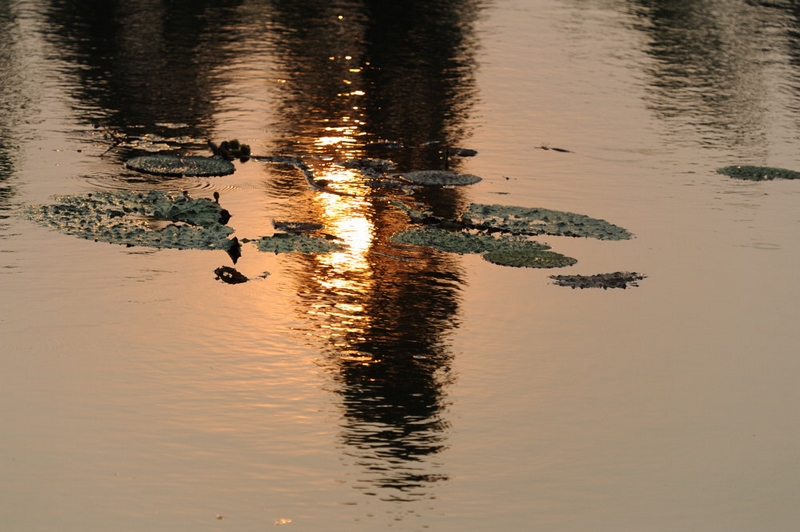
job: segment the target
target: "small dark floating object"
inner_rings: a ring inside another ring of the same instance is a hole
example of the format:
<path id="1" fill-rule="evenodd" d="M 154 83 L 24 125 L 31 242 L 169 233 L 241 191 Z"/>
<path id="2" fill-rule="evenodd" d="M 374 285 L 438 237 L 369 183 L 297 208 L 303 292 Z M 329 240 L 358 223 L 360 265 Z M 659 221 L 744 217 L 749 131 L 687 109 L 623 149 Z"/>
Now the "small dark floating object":
<path id="1" fill-rule="evenodd" d="M 135 157 L 129 160 L 125 164 L 127 168 L 137 171 L 150 174 L 174 177 L 201 177 L 222 176 L 232 174 L 236 168 L 231 162 L 220 157 L 208 157 L 194 156 L 178 157 L 173 155 L 157 154 Z"/>
<path id="2" fill-rule="evenodd" d="M 549 277 L 555 280 L 555 284 L 559 286 L 568 286 L 572 288 L 601 288 L 605 289 L 612 288 L 620 288 L 625 289 L 629 286 L 638 286 L 638 281 L 647 277 L 634 272 L 613 272 L 615 273 L 598 274 L 589 276 L 577 275 L 553 275 Z"/>
<path id="3" fill-rule="evenodd" d="M 462 186 L 474 184 L 480 182 L 483 178 L 470 174 L 463 174 L 446 170 L 429 170 L 425 171 L 414 171 L 400 174 L 402 178 L 413 183 L 421 185 L 446 186 Z"/>
<path id="4" fill-rule="evenodd" d="M 249 281 L 249 279 L 232 267 L 223 266 L 214 270 L 217 279 L 228 284 L 241 284 Z"/>
<path id="5" fill-rule="evenodd" d="M 237 237 L 233 237 L 230 241 L 229 246 L 226 251 L 229 256 L 235 265 L 242 254 L 241 251 L 241 245 Z"/>
<path id="6" fill-rule="evenodd" d="M 460 148 L 456 147 L 449 147 L 445 150 L 448 156 L 469 157 L 474 157 L 479 153 L 473 149 Z"/>
<path id="7" fill-rule="evenodd" d="M 743 165 L 745 166 L 730 166 L 718 169 L 717 172 L 730 177 L 738 179 L 756 181 L 779 179 L 800 179 L 800 172 L 787 169 L 771 167 Z"/>

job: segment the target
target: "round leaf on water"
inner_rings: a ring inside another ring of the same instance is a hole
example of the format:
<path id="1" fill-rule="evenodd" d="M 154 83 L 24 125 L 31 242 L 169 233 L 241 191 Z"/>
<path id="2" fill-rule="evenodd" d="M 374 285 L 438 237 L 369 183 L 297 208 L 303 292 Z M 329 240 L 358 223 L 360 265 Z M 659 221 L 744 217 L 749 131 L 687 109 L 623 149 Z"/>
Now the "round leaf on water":
<path id="1" fill-rule="evenodd" d="M 178 177 L 185 176 L 189 177 L 220 176 L 232 174 L 235 169 L 234 164 L 219 157 L 207 157 L 193 156 L 179 157 L 172 155 L 158 154 L 135 157 L 125 163 L 127 168 L 145 173 L 165 176 Z"/>
<path id="2" fill-rule="evenodd" d="M 746 165 L 744 166 L 730 166 L 718 169 L 717 172 L 735 178 L 745 180 L 759 181 L 777 179 L 800 179 L 800 172 L 781 168 L 758 166 L 752 166 Z"/>
<path id="3" fill-rule="evenodd" d="M 493 230 L 497 230 L 514 234 L 535 235 L 545 234 L 556 236 L 588 237 L 603 240 L 626 240 L 632 238 L 632 234 L 623 228 L 601 219 L 595 219 L 581 214 L 538 208 L 532 208 L 498 205 L 470 204 L 467 211 L 461 217 L 463 222 L 474 227 Z"/>
<path id="4" fill-rule="evenodd" d="M 417 171 L 400 174 L 406 180 L 419 185 L 452 186 L 461 186 L 474 184 L 482 180 L 480 177 L 469 174 L 462 174 L 455 172 L 443 170 L 430 170 L 426 171 Z"/>
<path id="5" fill-rule="evenodd" d="M 338 251 L 342 249 L 341 245 L 335 242 L 320 236 L 298 233 L 279 233 L 269 237 L 263 237 L 255 242 L 257 249 L 263 252 L 286 253 L 294 252 L 305 253 L 326 253 Z"/>
<path id="6" fill-rule="evenodd" d="M 578 260 L 555 252 L 528 248 L 521 246 L 495 250 L 483 254 L 483 258 L 491 263 L 505 266 L 535 268 L 559 268 L 574 265 Z"/>

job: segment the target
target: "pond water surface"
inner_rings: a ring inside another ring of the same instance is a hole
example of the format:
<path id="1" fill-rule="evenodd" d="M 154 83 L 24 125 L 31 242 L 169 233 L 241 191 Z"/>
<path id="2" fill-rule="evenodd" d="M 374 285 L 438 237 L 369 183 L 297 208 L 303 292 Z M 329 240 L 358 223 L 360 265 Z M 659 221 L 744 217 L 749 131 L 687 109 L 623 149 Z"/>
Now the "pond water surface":
<path id="1" fill-rule="evenodd" d="M 299 530 L 789 531 L 800 523 L 800 336 L 800 181 L 736 181 L 715 171 L 722 166 L 747 164 L 800 169 L 800 13 L 794 3 L 723 0 L 446 0 L 427 2 L 233 0 L 173 1 L 6 0 L 0 8 L 0 529 L 19 531 L 256 531 L 278 526 Z M 239 239 L 273 235 L 273 220 L 320 223 L 344 248 L 318 255 L 264 253 L 245 243 L 235 269 L 252 280 L 235 286 L 215 279 L 215 268 L 234 265 L 226 252 L 129 247 L 68 236 L 20 217 L 25 205 L 53 203 L 53 196 L 154 189 L 209 199 L 217 191 Z M 452 218 L 472 203 L 541 207 L 601 218 L 635 233 L 633 240 L 610 241 L 554 236 L 536 238 L 579 262 L 555 270 L 502 267 L 471 256 L 391 244 L 390 237 L 410 222 L 388 197 Z M 225 177 L 168 179 L 127 170 L 126 159 L 159 150 L 210 155 L 203 143 L 238 138 L 257 155 L 300 157 L 340 195 L 313 189 L 296 167 L 249 160 Z M 476 157 L 451 157 L 448 168 L 484 177 L 469 187 L 374 188 L 341 161 L 356 157 L 390 158 L 400 171 L 443 169 L 445 145 L 478 150 Z M 637 288 L 576 290 L 555 285 L 549 275 L 610 273 L 629 270 L 646 275 Z"/>

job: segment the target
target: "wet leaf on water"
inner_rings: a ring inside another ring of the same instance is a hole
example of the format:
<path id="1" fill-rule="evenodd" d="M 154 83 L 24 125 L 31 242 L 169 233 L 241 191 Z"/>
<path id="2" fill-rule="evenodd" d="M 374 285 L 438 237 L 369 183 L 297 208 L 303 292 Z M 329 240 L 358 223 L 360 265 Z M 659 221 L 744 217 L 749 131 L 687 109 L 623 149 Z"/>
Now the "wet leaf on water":
<path id="1" fill-rule="evenodd" d="M 281 221 L 277 221 L 273 220 L 272 224 L 275 229 L 287 233 L 309 233 L 319 231 L 324 227 L 323 224 L 314 222 L 303 222 Z"/>
<path id="2" fill-rule="evenodd" d="M 539 268 L 558 268 L 571 266 L 577 263 L 576 259 L 555 252 L 542 250 L 535 250 L 523 245 L 519 245 L 487 252 L 483 256 L 484 260 L 498 265 L 516 267 Z"/>
<path id="3" fill-rule="evenodd" d="M 127 168 L 145 173 L 164 176 L 177 177 L 185 176 L 190 177 L 201 177 L 222 176 L 232 174 L 236 168 L 231 162 L 219 157 L 208 157 L 194 156 L 178 157 L 173 155 L 158 154 L 135 157 L 125 163 Z"/>
<path id="4" fill-rule="evenodd" d="M 399 174 L 401 177 L 413 183 L 421 185 L 446 186 L 461 186 L 474 184 L 480 182 L 482 178 L 469 174 L 463 174 L 451 171 L 443 170 L 428 170 L 426 171 L 416 171 Z"/>
<path id="5" fill-rule="evenodd" d="M 263 252 L 286 253 L 296 252 L 303 253 L 327 253 L 343 250 L 342 246 L 338 243 L 320 236 L 304 234 L 300 233 L 296 234 L 292 233 L 287 234 L 279 233 L 269 237 L 264 237 L 254 241 L 258 250 Z"/>
<path id="6" fill-rule="evenodd" d="M 573 288 L 601 288 L 605 289 L 612 288 L 620 288 L 625 289 L 629 286 L 638 286 L 638 281 L 647 277 L 635 272 L 612 272 L 614 273 L 599 274 L 587 276 L 579 275 L 554 275 L 549 277 L 557 282 L 553 283 L 559 286 L 567 286 Z"/>
<path id="7" fill-rule="evenodd" d="M 730 166 L 718 169 L 717 172 L 733 178 L 745 180 L 758 181 L 778 179 L 800 179 L 800 172 L 782 168 L 743 165 L 745 166 Z"/>
<path id="8" fill-rule="evenodd" d="M 66 234 L 86 239 L 130 246 L 185 249 L 228 249 L 230 244 L 229 236 L 234 230 L 218 222 L 222 208 L 211 199 L 192 199 L 184 194 L 173 195 L 163 191 L 138 192 L 128 191 L 113 191 L 71 196 L 57 196 L 55 204 L 26 206 L 23 210 L 23 216 L 42 225 Z"/>
<path id="9" fill-rule="evenodd" d="M 545 244 L 507 236 L 498 238 L 488 234 L 474 234 L 461 231 L 448 231 L 443 229 L 426 227 L 428 228 L 413 228 L 401 231 L 392 236 L 391 240 L 396 243 L 428 247 L 441 251 L 461 254 L 476 253 L 483 254 L 484 259 L 495 264 L 509 266 L 539 268 L 554 268 L 574 265 L 577 260 L 548 250 L 551 248 Z"/>
<path id="10" fill-rule="evenodd" d="M 513 234 L 538 235 L 544 234 L 556 236 L 586 237 L 604 240 L 624 240 L 632 238 L 632 234 L 625 229 L 601 219 L 595 219 L 581 214 L 538 208 L 529 208 L 499 205 L 470 204 L 467 211 L 461 217 L 463 222 L 474 227 L 511 233 Z"/>

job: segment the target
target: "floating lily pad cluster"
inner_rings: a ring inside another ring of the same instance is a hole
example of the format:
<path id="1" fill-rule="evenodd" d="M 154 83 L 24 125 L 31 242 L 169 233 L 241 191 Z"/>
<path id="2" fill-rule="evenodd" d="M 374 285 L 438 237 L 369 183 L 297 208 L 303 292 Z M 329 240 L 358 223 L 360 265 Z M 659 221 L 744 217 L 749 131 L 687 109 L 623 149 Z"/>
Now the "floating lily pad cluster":
<path id="1" fill-rule="evenodd" d="M 28 205 L 22 213 L 31 220 L 66 234 L 92 240 L 132 246 L 185 249 L 228 249 L 230 242 L 228 238 L 234 231 L 225 225 L 230 215 L 214 201 L 207 199 L 192 199 L 185 195 L 174 195 L 163 191 L 137 192 L 124 190 L 81 195 L 56 197 L 57 203 L 45 205 Z"/>
<path id="2" fill-rule="evenodd" d="M 574 213 L 538 208 L 531 208 L 497 205 L 470 204 L 467 211 L 461 216 L 461 220 L 469 226 L 492 230 L 497 230 L 514 234 L 531 235 L 546 235 L 596 238 L 602 240 L 626 240 L 632 238 L 632 234 L 626 230 L 609 222 Z"/>
<path id="3" fill-rule="evenodd" d="M 518 267 L 549 268 L 569 266 L 576 263 L 576 259 L 550 251 L 547 245 L 527 240 L 526 237 L 544 234 L 562 236 L 586 237 L 604 240 L 619 240 L 630 239 L 633 235 L 626 230 L 605 221 L 578 214 L 538 208 L 530 208 L 496 205 L 471 204 L 458 220 L 436 218 L 431 212 L 412 209 L 400 202 L 392 203 L 405 212 L 418 227 L 398 232 L 391 239 L 396 243 L 430 247 L 441 251 L 459 253 L 481 253 L 484 259 L 495 264 Z"/>
<path id="4" fill-rule="evenodd" d="M 552 268 L 569 266 L 577 263 L 575 259 L 550 251 L 549 245 L 507 236 L 496 237 L 488 234 L 477 234 L 460 231 L 451 231 L 434 227 L 419 227 L 401 231 L 392 236 L 391 240 L 395 243 L 429 247 L 442 251 L 461 254 L 478 253 L 486 260 L 498 265 L 537 268 Z"/>
<path id="5" fill-rule="evenodd" d="M 745 165 L 743 166 L 730 166 L 718 169 L 717 172 L 734 178 L 745 180 L 758 181 L 778 179 L 800 179 L 800 172 L 782 168 L 759 166 L 753 166 Z"/>

